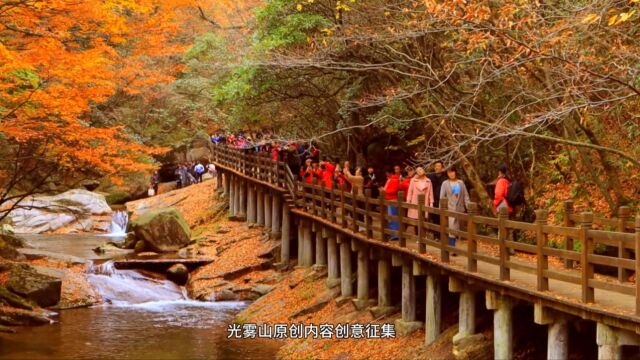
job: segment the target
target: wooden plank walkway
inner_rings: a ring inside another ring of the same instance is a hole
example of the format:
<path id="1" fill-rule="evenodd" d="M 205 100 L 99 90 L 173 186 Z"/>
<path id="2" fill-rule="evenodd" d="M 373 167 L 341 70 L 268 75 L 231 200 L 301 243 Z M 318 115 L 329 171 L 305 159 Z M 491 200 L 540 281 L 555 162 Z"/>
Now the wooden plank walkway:
<path id="1" fill-rule="evenodd" d="M 478 216 L 476 204 L 471 204 L 469 213 L 457 213 L 446 209 L 446 199 L 442 199 L 440 208 L 430 208 L 404 202 L 404 195 L 399 193 L 399 200 L 386 200 L 383 192 L 379 198 L 353 195 L 342 190 L 333 190 L 296 181 L 286 164 L 235 149 L 217 147 L 214 151 L 214 163 L 227 173 L 244 178 L 258 186 L 263 186 L 283 195 L 294 214 L 311 219 L 359 241 L 404 254 L 463 277 L 471 282 L 483 282 L 483 288 L 510 293 L 513 297 L 549 304 L 568 313 L 595 320 L 606 318 L 624 322 L 627 329 L 640 329 L 640 284 L 628 280 L 630 274 L 640 271 L 640 258 L 633 258 L 633 253 L 640 254 L 640 217 L 631 222 L 628 216 L 615 220 L 596 219 L 591 213 L 573 214 L 569 212 L 563 225 L 546 224 L 547 210 L 536 210 L 538 221 L 534 223 L 510 221 L 505 211 L 497 218 Z M 427 221 L 408 218 L 406 214 L 409 209 L 437 214 L 443 218 L 442 225 L 432 224 Z M 448 233 L 453 233 L 460 239 L 455 250 L 429 238 L 426 234 L 433 231 L 443 234 L 439 239 L 446 241 Z M 517 231 L 533 234 L 534 244 L 510 241 L 507 234 Z M 618 256 L 606 256 L 593 251 L 597 244 L 618 247 Z M 606 266 L 618 270 L 618 278 L 595 274 L 595 266 Z M 449 216 L 471 225 L 462 230 L 449 229 L 446 220 Z M 610 225 L 619 222 L 618 231 L 596 230 L 592 225 Z M 387 235 L 399 236 L 401 241 L 382 241 L 382 231 Z M 390 230 L 386 224 L 391 221 L 398 221 L 401 225 L 399 230 Z M 510 255 L 513 251 L 523 251 L 533 255 L 528 258 Z M 549 238 L 560 239 L 562 248 L 549 245 Z M 398 216 L 387 215 L 387 207 L 398 207 Z M 418 235 L 405 231 L 410 227 L 416 227 Z M 573 249 L 574 242 L 582 245 L 578 251 Z M 358 227 L 364 227 L 364 232 L 359 232 Z M 450 256 L 452 251 L 460 256 Z"/>

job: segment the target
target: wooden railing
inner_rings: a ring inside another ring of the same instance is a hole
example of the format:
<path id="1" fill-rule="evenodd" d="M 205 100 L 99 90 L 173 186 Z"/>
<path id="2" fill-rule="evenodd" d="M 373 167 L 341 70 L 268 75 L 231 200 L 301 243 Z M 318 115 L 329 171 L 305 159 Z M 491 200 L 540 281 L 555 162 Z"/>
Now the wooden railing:
<path id="1" fill-rule="evenodd" d="M 601 289 L 636 297 L 636 315 L 640 316 L 640 282 L 629 282 L 629 275 L 640 272 L 640 257 L 632 255 L 640 253 L 640 216 L 631 222 L 628 210 L 623 210 L 619 219 L 596 218 L 590 211 L 574 215 L 572 203 L 565 203 L 565 217 L 563 225 L 547 224 L 547 209 L 536 210 L 536 222 L 530 223 L 510 220 L 504 208 L 497 218 L 481 216 L 475 203 L 469 204 L 467 214 L 447 210 L 447 199 L 441 199 L 439 208 L 424 206 L 424 195 L 420 196 L 418 204 L 407 203 L 404 199 L 404 194 L 400 192 L 397 200 L 386 200 L 383 191 L 378 198 L 371 198 L 369 191 L 362 195 L 355 195 L 342 189 L 327 189 L 323 184 L 315 185 L 297 181 L 286 164 L 274 161 L 268 156 L 252 154 L 252 150 L 243 150 L 216 146 L 214 150 L 214 159 L 218 165 L 272 186 L 291 195 L 293 205 L 313 216 L 319 217 L 355 234 L 359 234 L 372 241 L 390 243 L 389 238 L 397 238 L 398 247 L 415 247 L 419 253 L 427 253 L 427 247 L 436 248 L 441 262 L 449 264 L 452 253 L 466 257 L 466 271 L 474 273 L 479 271 L 479 266 L 485 266 L 484 272 L 497 268 L 497 277 L 502 280 L 511 280 L 511 269 L 535 275 L 537 291 L 549 290 L 549 279 L 579 285 L 582 290 L 581 300 L 586 303 L 594 302 L 595 289 Z M 595 266 L 618 268 L 618 278 L 595 275 Z M 594 248 L 598 245 L 614 246 L 619 249 L 615 257 L 595 253 Z M 525 232 L 534 243 L 515 242 L 511 235 L 515 232 Z M 463 224 L 458 231 L 448 227 L 448 217 L 454 217 Z M 448 244 L 448 234 L 456 236 L 462 242 L 454 248 Z M 533 254 L 533 260 L 519 259 L 511 255 L 517 252 Z M 549 257 L 556 257 L 564 262 L 564 267 L 550 266 Z M 551 246 L 550 237 L 563 239 L 564 247 Z M 427 214 L 440 215 L 440 224 L 430 222 Z M 592 228 L 594 224 L 604 227 L 615 227 L 616 232 Z M 407 216 L 408 210 L 416 210 L 418 215 L 415 219 Z M 398 222 L 398 230 L 393 230 L 388 227 L 390 221 Z M 397 208 L 397 215 L 389 215 L 387 209 L 392 206 Z M 573 248 L 576 242 L 580 244 L 578 251 Z"/>

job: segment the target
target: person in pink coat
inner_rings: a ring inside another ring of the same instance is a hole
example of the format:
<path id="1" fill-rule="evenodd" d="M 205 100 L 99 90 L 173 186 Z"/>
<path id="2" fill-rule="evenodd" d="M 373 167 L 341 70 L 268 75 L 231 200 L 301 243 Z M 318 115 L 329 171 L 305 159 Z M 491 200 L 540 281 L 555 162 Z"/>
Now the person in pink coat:
<path id="1" fill-rule="evenodd" d="M 433 207 L 434 201 L 433 187 L 430 179 L 426 176 L 425 171 L 422 167 L 417 167 L 415 176 L 410 180 L 407 196 L 407 202 L 413 204 L 418 204 L 418 198 L 420 194 L 424 194 L 424 206 Z M 418 209 L 409 209 L 406 216 L 413 219 L 418 219 Z M 425 211 L 424 218 L 428 218 L 428 214 Z"/>

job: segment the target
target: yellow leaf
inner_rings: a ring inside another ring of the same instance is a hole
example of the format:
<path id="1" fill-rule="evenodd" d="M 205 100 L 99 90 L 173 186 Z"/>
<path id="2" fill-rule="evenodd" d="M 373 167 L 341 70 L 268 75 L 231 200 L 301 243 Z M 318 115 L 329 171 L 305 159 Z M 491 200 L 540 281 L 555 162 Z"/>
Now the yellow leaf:
<path id="1" fill-rule="evenodd" d="M 608 21 L 608 26 L 609 26 L 613 25 L 616 21 L 618 17 L 617 13 L 616 15 L 611 16 Z"/>
<path id="2" fill-rule="evenodd" d="M 596 14 L 591 14 L 587 16 L 581 21 L 581 22 L 585 24 L 591 24 L 596 22 L 600 20 L 600 16 Z"/>
<path id="3" fill-rule="evenodd" d="M 303 9 L 303 8 L 302 4 L 297 4 L 297 5 L 296 7 L 298 11 L 302 11 Z"/>

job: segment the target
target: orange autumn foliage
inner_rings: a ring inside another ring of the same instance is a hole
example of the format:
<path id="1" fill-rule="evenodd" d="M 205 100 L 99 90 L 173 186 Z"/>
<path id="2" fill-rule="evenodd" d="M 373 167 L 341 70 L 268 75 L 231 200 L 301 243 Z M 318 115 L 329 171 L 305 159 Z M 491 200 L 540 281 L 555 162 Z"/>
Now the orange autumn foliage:
<path id="1" fill-rule="evenodd" d="M 125 129 L 119 127 L 105 128 L 93 127 L 87 119 L 92 106 L 103 103 L 116 94 L 153 94 L 148 90 L 154 86 L 171 82 L 182 68 L 178 61 L 194 35 L 212 27 L 200 18 L 198 4 L 191 0 L 96 0 L 82 1 L 60 0 L 16 0 L 0 3 L 0 143 L 9 147 L 24 144 L 35 147 L 43 160 L 57 164 L 62 171 L 82 173 L 87 170 L 109 175 L 152 168 L 149 156 L 164 150 L 143 145 L 131 138 Z M 201 6 L 207 10 L 232 3 L 227 1 L 201 1 Z M 224 11 L 214 12 L 210 16 L 224 24 Z"/>

